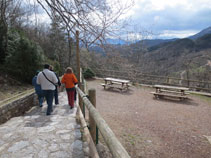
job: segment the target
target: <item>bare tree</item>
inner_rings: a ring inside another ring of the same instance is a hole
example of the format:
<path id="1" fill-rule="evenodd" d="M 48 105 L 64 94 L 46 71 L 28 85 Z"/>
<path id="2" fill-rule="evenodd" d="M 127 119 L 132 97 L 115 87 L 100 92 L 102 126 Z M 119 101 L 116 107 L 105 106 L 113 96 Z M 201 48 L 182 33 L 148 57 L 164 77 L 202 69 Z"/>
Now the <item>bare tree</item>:
<path id="1" fill-rule="evenodd" d="M 48 15 L 52 18 L 51 10 L 52 10 L 58 15 L 59 15 L 63 22 L 62 24 L 66 27 L 68 31 L 72 33 L 73 36 L 75 36 L 75 30 L 78 30 L 80 33 L 80 40 L 87 48 L 94 43 L 103 43 L 105 39 L 105 36 L 110 34 L 113 30 L 113 26 L 117 23 L 119 18 L 132 6 L 132 2 L 130 3 L 123 4 L 118 0 L 114 0 L 108 3 L 106 0 L 41 0 L 37 0 L 40 5 L 44 8 Z"/>

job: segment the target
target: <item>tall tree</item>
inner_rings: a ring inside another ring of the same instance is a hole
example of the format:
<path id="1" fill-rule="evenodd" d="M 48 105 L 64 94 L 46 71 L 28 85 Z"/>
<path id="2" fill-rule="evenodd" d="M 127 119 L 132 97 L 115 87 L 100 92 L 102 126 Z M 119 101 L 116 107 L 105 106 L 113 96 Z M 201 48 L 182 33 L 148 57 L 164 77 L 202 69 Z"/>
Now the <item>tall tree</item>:
<path id="1" fill-rule="evenodd" d="M 64 50 L 65 52 L 65 44 L 66 46 L 65 35 L 64 28 L 60 25 L 61 21 L 60 23 L 60 18 L 58 16 L 54 16 L 53 20 L 52 18 L 51 26 L 49 34 L 51 46 L 52 49 L 51 52 L 47 53 L 50 55 L 48 55 L 51 59 L 56 60 L 58 61 L 61 56 L 59 55 L 61 55 Z"/>
<path id="2" fill-rule="evenodd" d="M 8 32 L 9 28 L 14 28 L 21 29 L 22 26 L 21 26 L 25 21 L 24 16 L 31 10 L 26 7 L 25 8 L 21 5 L 24 3 L 22 0 L 0 0 L 0 64 L 4 63 L 6 55 L 7 55 L 7 48 L 8 36 Z"/>
<path id="3" fill-rule="evenodd" d="M 9 5 L 9 1 L 7 0 L 1 0 L 0 3 L 0 63 L 1 65 L 4 61 L 6 56 L 7 38 L 7 34 L 8 26 L 6 18 L 6 12 Z"/>
<path id="4" fill-rule="evenodd" d="M 52 10 L 58 14 L 62 20 L 64 26 L 70 31 L 73 36 L 75 36 L 75 32 L 77 29 L 80 33 L 80 40 L 87 48 L 94 43 L 103 43 L 106 35 L 110 34 L 113 30 L 113 26 L 117 23 L 120 16 L 124 14 L 130 7 L 132 3 L 123 4 L 118 0 L 109 1 L 109 3 L 105 0 L 50 0 L 37 0 L 39 4 L 43 7 L 50 17 L 52 18 L 51 10 Z"/>

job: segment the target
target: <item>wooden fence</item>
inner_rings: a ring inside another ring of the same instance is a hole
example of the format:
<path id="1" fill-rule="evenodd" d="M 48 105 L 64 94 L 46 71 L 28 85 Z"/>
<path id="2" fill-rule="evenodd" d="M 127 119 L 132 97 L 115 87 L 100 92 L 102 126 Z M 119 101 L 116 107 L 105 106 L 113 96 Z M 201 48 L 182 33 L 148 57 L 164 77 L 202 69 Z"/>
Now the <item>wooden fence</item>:
<path id="1" fill-rule="evenodd" d="M 101 77 L 111 77 L 124 79 L 128 79 L 135 83 L 148 84 L 152 85 L 157 84 L 171 85 L 176 86 L 180 86 L 187 87 L 193 90 L 200 91 L 211 92 L 211 82 L 209 81 L 203 81 L 187 79 L 183 79 L 174 77 L 166 76 L 161 76 L 148 74 L 142 73 L 139 72 L 134 70 L 126 71 L 109 70 L 101 69 L 95 69 L 95 72 L 96 76 Z"/>
<path id="2" fill-rule="evenodd" d="M 93 140 L 95 141 L 96 139 L 96 127 L 97 125 L 97 127 L 101 133 L 113 157 L 114 158 L 130 158 L 129 154 L 127 152 L 117 138 L 100 114 L 95 107 L 92 103 L 96 104 L 96 93 L 94 89 L 89 90 L 89 100 L 88 97 L 79 87 L 76 87 L 76 89 L 78 93 L 80 98 L 79 101 L 81 100 L 84 104 L 85 106 L 88 110 L 90 116 L 89 119 L 91 119 L 90 122 L 90 132 Z M 82 106 L 80 102 L 79 104 L 83 112 L 85 111 L 83 106 Z M 82 83 L 81 85 L 83 85 Z M 84 89 L 83 87 L 82 89 Z M 94 125 L 96 124 L 96 126 Z M 85 116 L 85 113 L 84 114 Z"/>

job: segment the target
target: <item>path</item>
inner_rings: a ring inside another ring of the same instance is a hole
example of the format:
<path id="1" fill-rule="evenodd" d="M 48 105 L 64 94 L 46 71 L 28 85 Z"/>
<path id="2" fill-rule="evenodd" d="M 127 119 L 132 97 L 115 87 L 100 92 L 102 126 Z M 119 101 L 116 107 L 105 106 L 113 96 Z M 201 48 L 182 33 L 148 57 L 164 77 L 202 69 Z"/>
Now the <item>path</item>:
<path id="1" fill-rule="evenodd" d="M 1 125 L 0 126 L 0 158 L 85 158 L 83 150 L 84 144 L 81 139 L 80 125 L 76 121 L 76 114 L 77 108 L 70 109 L 68 106 L 66 94 L 67 93 L 63 92 L 59 94 L 60 105 L 54 106 L 54 110 L 51 116 L 46 116 L 46 106 L 48 105 L 44 104 L 43 108 L 36 107 L 30 112 L 24 116 L 12 118 L 7 122 Z"/>

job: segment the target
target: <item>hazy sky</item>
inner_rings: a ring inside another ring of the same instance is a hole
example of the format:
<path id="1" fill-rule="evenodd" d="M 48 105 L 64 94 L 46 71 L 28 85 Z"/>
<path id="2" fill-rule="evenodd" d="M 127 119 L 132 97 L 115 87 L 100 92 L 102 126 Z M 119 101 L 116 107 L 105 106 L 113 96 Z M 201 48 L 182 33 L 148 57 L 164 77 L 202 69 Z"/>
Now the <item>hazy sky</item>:
<path id="1" fill-rule="evenodd" d="M 189 36 L 194 34 L 210 26 L 211 26 L 211 0 L 135 0 L 135 5 L 128 14 L 132 18 L 134 23 L 141 29 L 147 30 L 152 32 L 152 33 L 156 34 L 156 38 L 171 38 L 178 37 L 180 38 Z"/>

